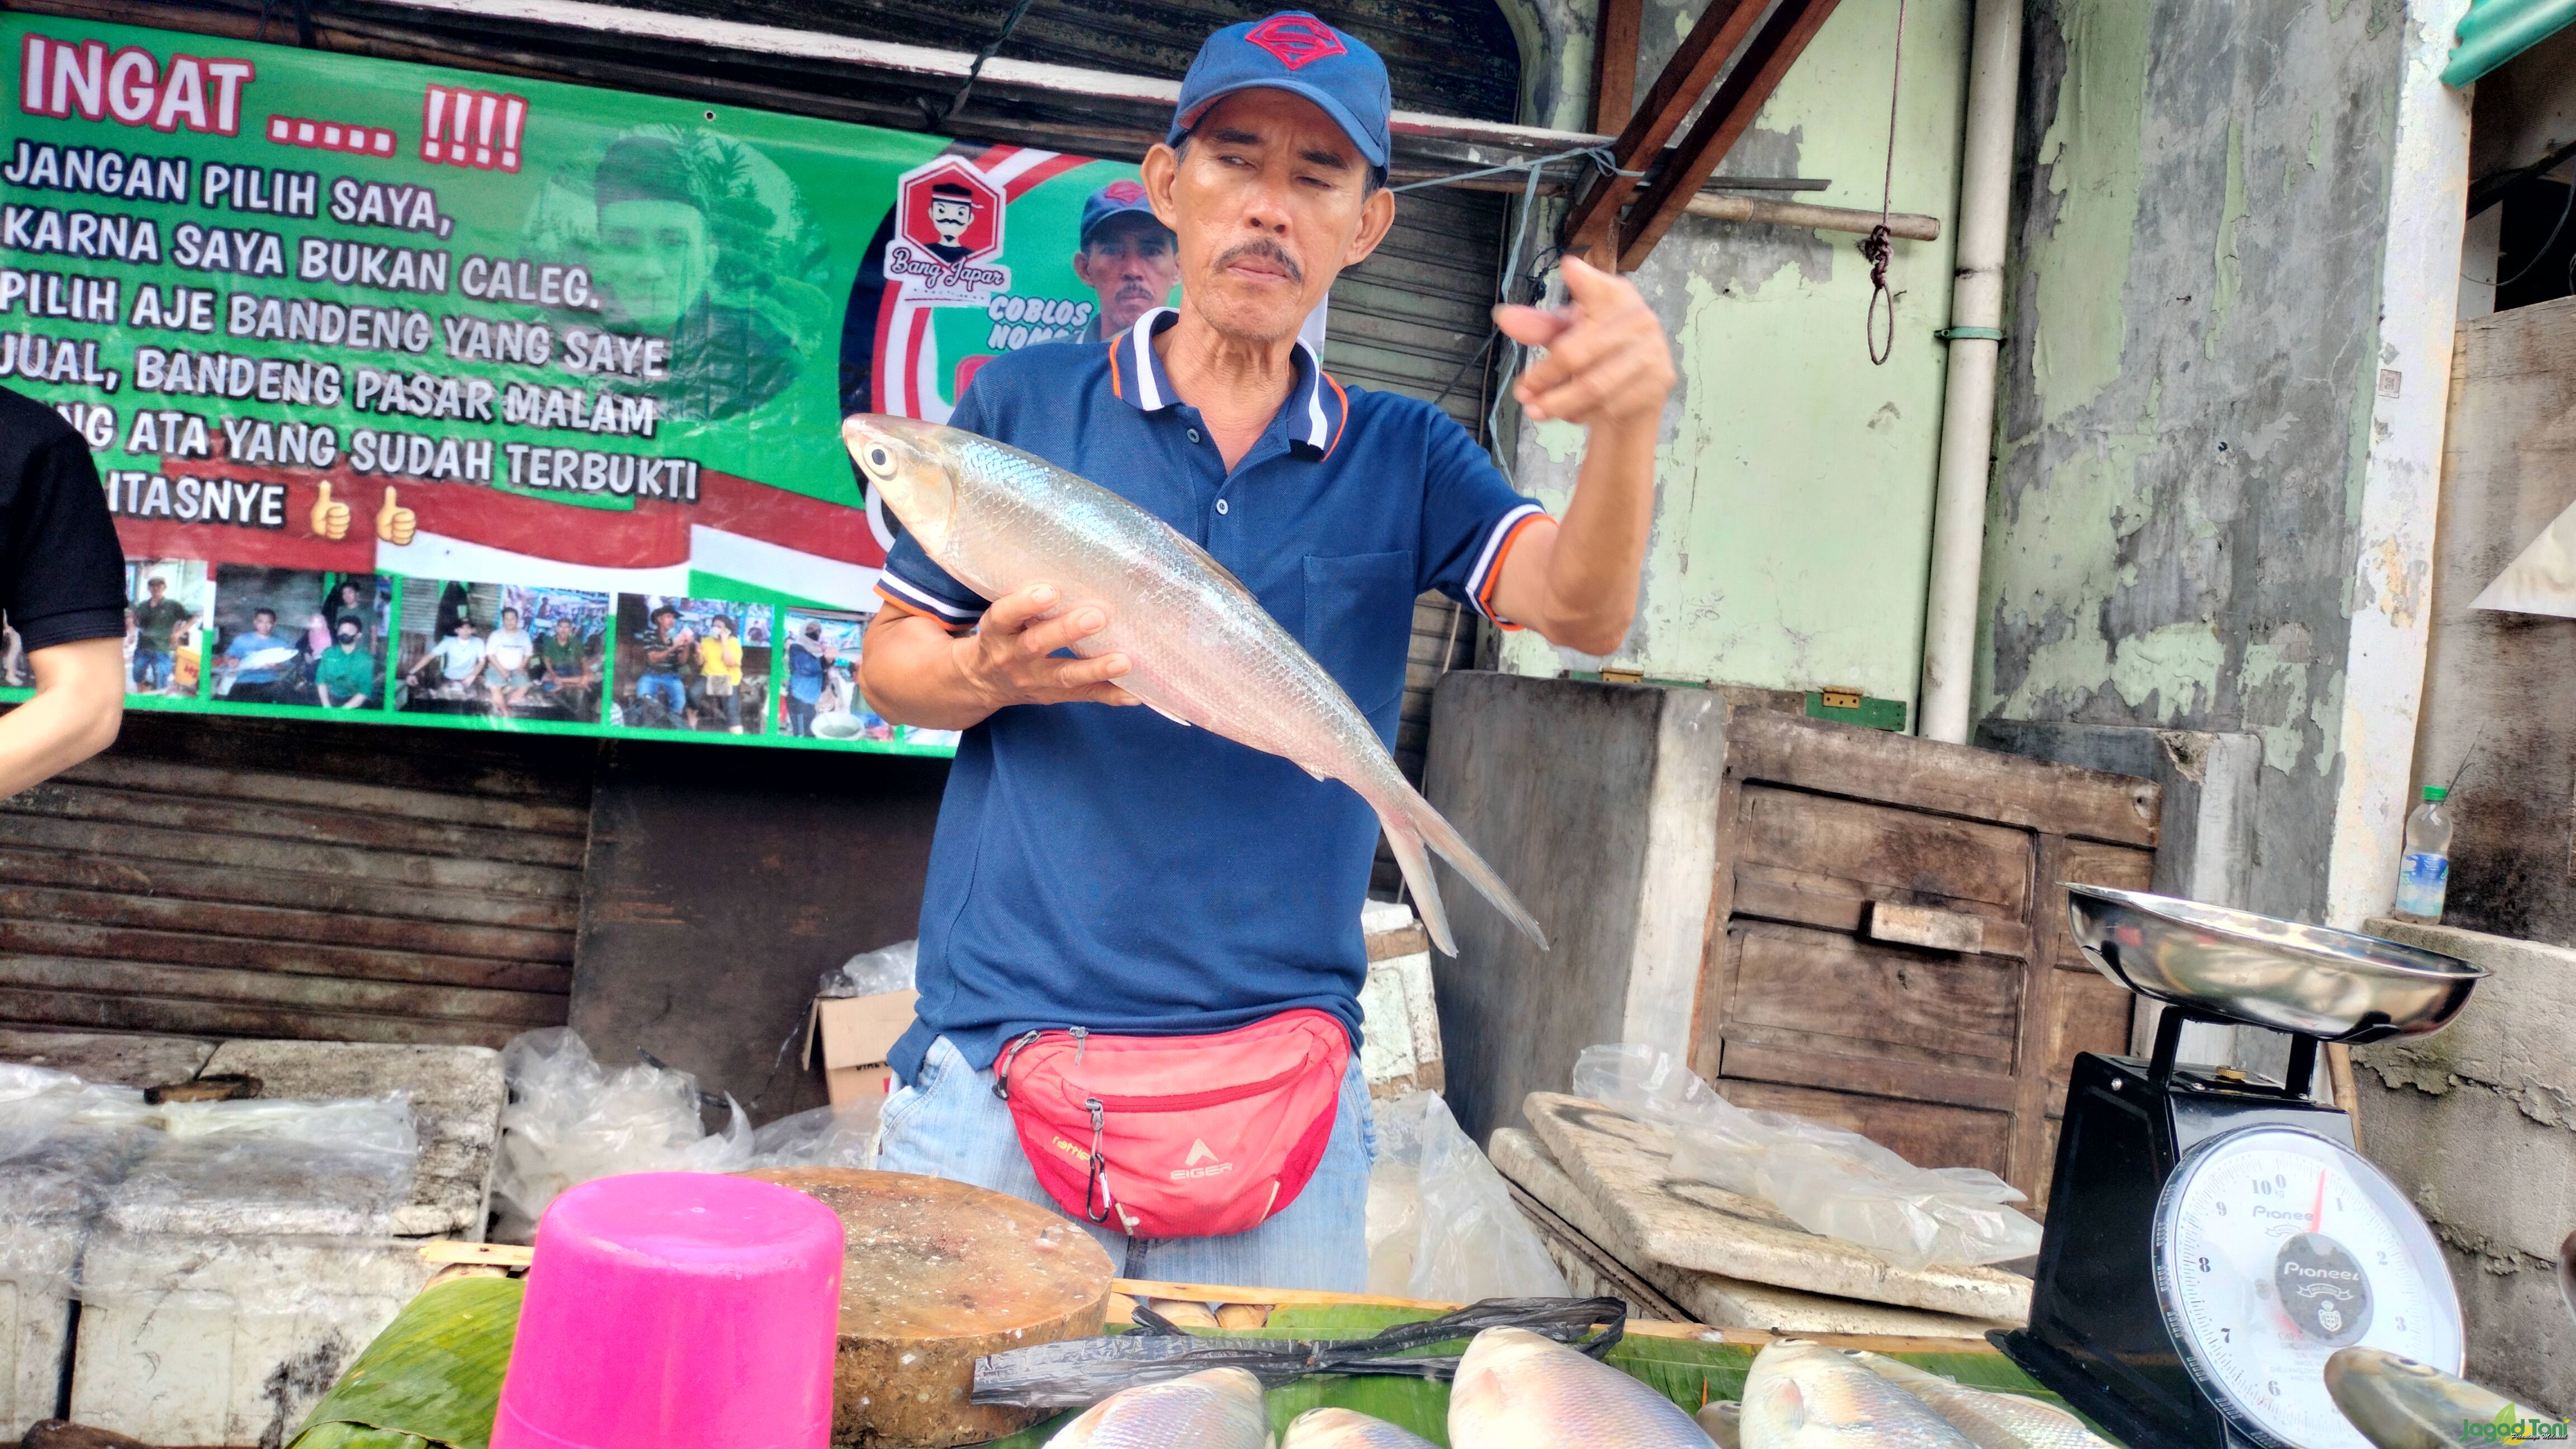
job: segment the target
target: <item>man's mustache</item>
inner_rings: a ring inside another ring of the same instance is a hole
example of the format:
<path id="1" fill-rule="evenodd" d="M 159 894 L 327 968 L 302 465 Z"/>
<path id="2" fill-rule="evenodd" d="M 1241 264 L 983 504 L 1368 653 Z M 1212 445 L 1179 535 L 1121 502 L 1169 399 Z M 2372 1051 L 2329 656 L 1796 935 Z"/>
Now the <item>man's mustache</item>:
<path id="1" fill-rule="evenodd" d="M 1292 284 L 1302 285 L 1304 277 L 1301 265 L 1276 242 L 1263 238 L 1241 243 L 1223 252 L 1216 260 L 1217 269 L 1222 270 L 1243 259 L 1257 257 L 1272 261 L 1282 269 Z"/>

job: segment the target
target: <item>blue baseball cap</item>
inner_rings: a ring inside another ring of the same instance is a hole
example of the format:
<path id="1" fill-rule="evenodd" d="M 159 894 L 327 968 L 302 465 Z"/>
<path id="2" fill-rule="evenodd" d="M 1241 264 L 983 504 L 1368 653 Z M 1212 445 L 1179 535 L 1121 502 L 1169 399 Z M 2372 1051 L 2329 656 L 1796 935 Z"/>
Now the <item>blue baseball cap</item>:
<path id="1" fill-rule="evenodd" d="M 1120 216 L 1139 215 L 1159 229 L 1163 226 L 1154 214 L 1143 185 L 1134 179 L 1121 179 L 1096 190 L 1087 200 L 1081 215 L 1077 241 L 1078 248 L 1090 246 L 1095 233 L 1106 223 Z"/>
<path id="2" fill-rule="evenodd" d="M 1200 48 L 1184 79 L 1167 144 L 1178 144 L 1219 98 L 1254 87 L 1284 90 L 1314 102 L 1338 123 L 1370 165 L 1382 169 L 1388 165 L 1391 91 L 1383 60 L 1363 42 L 1302 11 L 1283 11 L 1256 22 L 1239 23 L 1215 32 Z"/>

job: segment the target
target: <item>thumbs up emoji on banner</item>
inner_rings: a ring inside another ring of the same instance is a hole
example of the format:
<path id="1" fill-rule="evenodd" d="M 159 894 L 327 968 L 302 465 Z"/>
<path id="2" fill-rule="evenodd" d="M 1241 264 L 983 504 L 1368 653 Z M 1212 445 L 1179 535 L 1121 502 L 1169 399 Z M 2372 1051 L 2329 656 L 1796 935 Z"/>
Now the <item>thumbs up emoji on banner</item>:
<path id="1" fill-rule="evenodd" d="M 388 486 L 375 520 L 376 534 L 380 540 L 399 546 L 408 545 L 416 533 L 417 521 L 414 511 L 398 504 L 396 488 Z"/>
<path id="2" fill-rule="evenodd" d="M 351 519 L 351 511 L 347 503 L 334 500 L 330 483 L 326 480 L 318 484 L 318 495 L 308 517 L 312 533 L 323 539 L 335 541 L 345 538 Z"/>

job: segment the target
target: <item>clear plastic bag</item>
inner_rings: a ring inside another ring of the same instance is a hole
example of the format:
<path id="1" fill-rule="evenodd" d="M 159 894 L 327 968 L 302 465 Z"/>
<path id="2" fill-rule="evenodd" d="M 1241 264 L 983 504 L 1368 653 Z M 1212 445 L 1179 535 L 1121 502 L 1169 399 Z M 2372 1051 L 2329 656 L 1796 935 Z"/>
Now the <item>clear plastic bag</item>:
<path id="1" fill-rule="evenodd" d="M 545 1207 L 566 1188 L 601 1177 L 647 1171 L 735 1172 L 752 1164 L 753 1132 L 741 1107 L 728 1096 L 729 1122 L 722 1132 L 709 1134 L 702 1125 L 696 1081 L 686 1073 L 640 1062 L 611 1074 L 596 1061 L 578 1035 L 568 1028 L 549 1028 L 520 1035 L 504 1047 L 503 1060 L 512 1100 L 502 1113 L 502 1136 L 492 1191 L 499 1220 L 492 1236 L 501 1241 L 528 1242 Z"/>
<path id="2" fill-rule="evenodd" d="M 1370 1291 L 1437 1301 L 1468 1302 L 1501 1297 L 1564 1297 L 1570 1288 L 1512 1199 L 1504 1179 L 1460 1128 L 1437 1093 L 1416 1092 L 1376 1107 L 1379 1153 L 1369 1188 Z"/>
<path id="3" fill-rule="evenodd" d="M 871 1094 L 841 1105 L 815 1108 L 773 1121 L 755 1130 L 748 1167 L 762 1169 L 805 1168 L 874 1168 L 877 1136 L 884 1096 Z"/>
<path id="4" fill-rule="evenodd" d="M 392 1211 L 408 1199 L 417 1167 L 418 1137 L 406 1093 L 373 1098 L 306 1101 L 245 1100 L 167 1105 L 155 1110 L 163 1131 L 106 1196 L 105 1221 L 126 1233 L 276 1237 L 390 1236 Z"/>
<path id="5" fill-rule="evenodd" d="M 1789 1114 L 1736 1108 L 1666 1051 L 1638 1043 L 1587 1047 L 1574 1070 L 1574 1092 L 1675 1131 L 1671 1174 L 1763 1200 L 1810 1232 L 1858 1244 L 1902 1268 L 2004 1262 L 2037 1252 L 2041 1225 L 2009 1206 L 2024 1195 L 1982 1168 L 1921 1168 L 1864 1135 L 1832 1128 Z"/>
<path id="6" fill-rule="evenodd" d="M 138 1089 L 88 1083 L 72 1074 L 30 1065 L 0 1062 L 0 1163 L 37 1150 L 77 1119 L 96 1125 L 119 1125 L 145 1112 Z"/>
<path id="7" fill-rule="evenodd" d="M 918 941 L 906 940 L 854 956 L 841 967 L 822 976 L 817 995 L 827 998 L 861 997 L 914 989 Z"/>

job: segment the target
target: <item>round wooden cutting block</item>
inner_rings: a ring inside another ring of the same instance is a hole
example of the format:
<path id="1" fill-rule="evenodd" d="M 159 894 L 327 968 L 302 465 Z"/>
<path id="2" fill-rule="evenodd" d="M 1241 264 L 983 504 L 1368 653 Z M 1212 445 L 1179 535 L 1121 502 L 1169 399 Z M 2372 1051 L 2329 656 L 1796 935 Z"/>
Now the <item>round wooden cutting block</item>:
<path id="1" fill-rule="evenodd" d="M 982 1188 L 921 1176 L 849 1169 L 782 1169 L 744 1174 L 806 1192 L 837 1212 L 848 1231 L 831 1441 L 864 1449 L 940 1449 L 1004 1437 L 1048 1416 L 1049 1410 L 971 1405 L 974 1360 L 984 1354 L 1100 1333 L 1114 1271 L 1108 1256 L 1086 1232 L 1055 1212 Z"/>

